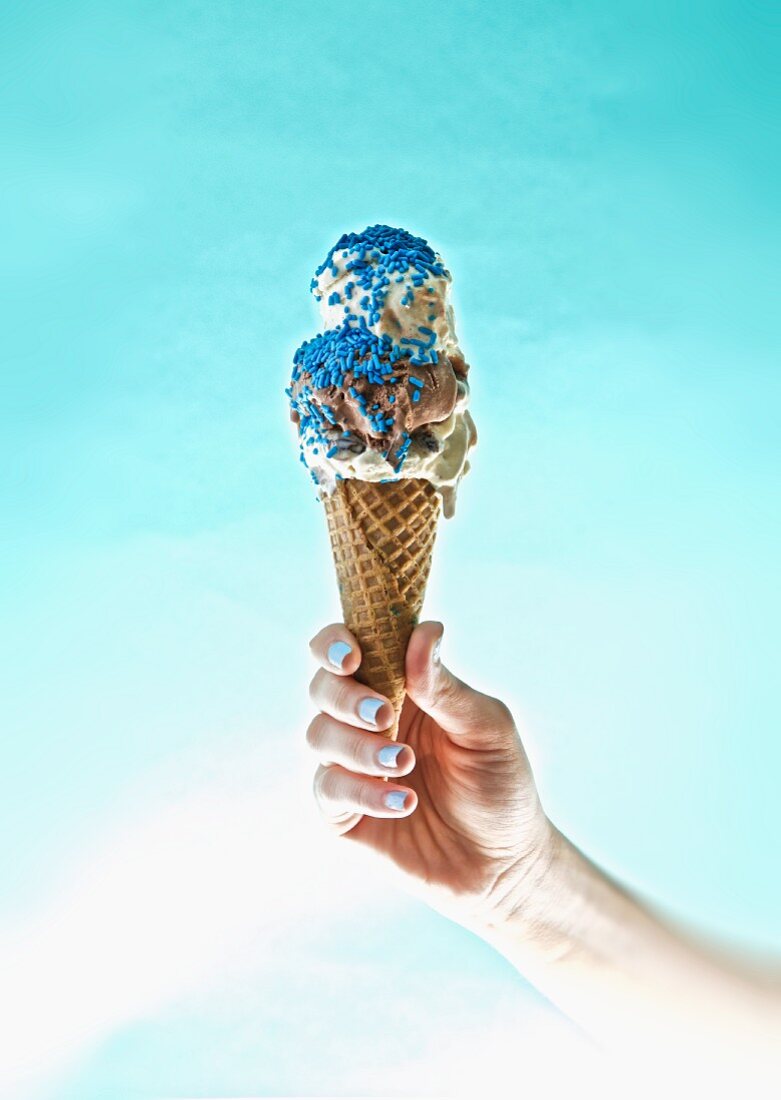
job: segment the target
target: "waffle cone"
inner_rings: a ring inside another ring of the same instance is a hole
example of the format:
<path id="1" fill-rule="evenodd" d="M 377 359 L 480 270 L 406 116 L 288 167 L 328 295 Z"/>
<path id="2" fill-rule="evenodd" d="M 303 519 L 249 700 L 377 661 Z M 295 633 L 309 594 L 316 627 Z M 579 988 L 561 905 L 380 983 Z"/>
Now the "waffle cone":
<path id="1" fill-rule="evenodd" d="M 394 482 L 368 482 L 344 478 L 324 501 L 345 624 L 361 643 L 362 659 L 356 678 L 392 701 L 395 717 L 387 736 L 396 741 L 399 716 L 405 693 L 405 656 L 410 634 L 418 621 L 430 568 L 439 510 L 439 498 L 430 481 L 410 478 Z"/>

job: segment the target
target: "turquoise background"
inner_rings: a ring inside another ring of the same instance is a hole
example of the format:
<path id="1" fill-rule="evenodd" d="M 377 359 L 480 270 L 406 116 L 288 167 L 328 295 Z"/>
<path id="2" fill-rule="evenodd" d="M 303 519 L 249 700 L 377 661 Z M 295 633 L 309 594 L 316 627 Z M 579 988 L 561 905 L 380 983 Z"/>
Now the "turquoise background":
<path id="1" fill-rule="evenodd" d="M 2 89 L 2 495 L 0 687 L 0 945 L 19 959 L 18 988 L 29 988 L 26 960 L 66 957 L 87 1021 L 70 1035 L 58 963 L 33 979 L 60 1007 L 30 1039 L 47 1098 L 425 1092 L 438 1035 L 487 1033 L 499 1007 L 567 1042 L 569 1032 L 499 957 L 461 930 L 377 884 L 366 919 L 355 917 L 339 851 L 310 892 L 308 864 L 268 859 L 290 831 L 310 836 L 306 639 L 338 612 L 322 516 L 297 458 L 283 396 L 293 349 L 317 327 L 308 279 L 337 235 L 380 220 L 426 235 L 451 267 L 480 441 L 454 520 L 442 529 L 426 612 L 447 624 L 442 657 L 465 678 L 509 701 L 522 723 L 547 812 L 590 855 L 683 920 L 753 948 L 781 950 L 778 674 L 781 540 L 778 333 L 778 9 L 765 3 L 361 3 L 287 3 L 11 4 L 0 18 Z M 179 841 L 210 904 L 237 912 L 236 882 L 257 884 L 247 907 L 298 896 L 271 961 L 231 962 L 221 918 L 211 924 L 162 991 L 144 977 L 148 943 L 167 959 L 180 936 L 165 915 L 185 890 L 175 877 L 143 878 L 160 845 L 144 823 L 185 801 L 189 816 Z M 198 875 L 204 835 L 219 850 L 223 810 L 211 815 L 214 777 L 227 784 L 226 806 L 257 806 L 223 841 L 247 841 L 235 879 Z M 105 954 L 87 937 L 70 942 L 57 913 L 73 880 L 86 926 L 112 929 Z M 132 995 L 112 979 L 113 1010 L 90 984 L 113 960 L 112 944 L 139 977 Z M 192 960 L 210 957 L 215 971 L 192 987 Z M 392 1080 L 393 1066 L 422 1058 L 416 1077 Z M 129 871 L 114 840 L 120 830 L 138 857 Z"/>

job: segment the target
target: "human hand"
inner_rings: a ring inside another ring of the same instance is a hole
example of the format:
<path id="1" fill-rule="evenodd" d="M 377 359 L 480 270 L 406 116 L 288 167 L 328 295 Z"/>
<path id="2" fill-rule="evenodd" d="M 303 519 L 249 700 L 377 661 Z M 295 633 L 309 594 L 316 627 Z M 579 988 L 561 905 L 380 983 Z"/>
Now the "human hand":
<path id="1" fill-rule="evenodd" d="M 503 702 L 474 690 L 455 676 L 439 661 L 438 650 L 444 627 L 429 621 L 413 630 L 406 656 L 407 695 L 402 709 L 397 743 L 382 735 L 393 723 L 391 702 L 353 678 L 361 659 L 360 646 L 343 624 L 328 625 L 313 638 L 309 648 L 320 665 L 310 685 L 310 695 L 319 712 L 308 726 L 307 741 L 321 760 L 314 778 L 314 794 L 326 824 L 338 834 L 371 848 L 392 863 L 410 891 L 447 916 L 471 927 L 500 919 L 523 902 L 524 891 L 533 891 L 549 863 L 555 832 L 541 809 L 531 771 L 512 717 Z"/>

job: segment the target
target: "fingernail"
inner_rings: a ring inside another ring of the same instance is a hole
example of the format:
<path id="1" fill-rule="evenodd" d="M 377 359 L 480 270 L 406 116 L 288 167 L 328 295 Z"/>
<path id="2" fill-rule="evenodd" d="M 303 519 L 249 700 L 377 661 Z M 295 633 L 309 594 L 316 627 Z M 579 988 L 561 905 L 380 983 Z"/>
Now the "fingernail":
<path id="1" fill-rule="evenodd" d="M 358 714 L 362 720 L 377 726 L 377 715 L 384 701 L 375 697 L 368 697 L 361 700 L 358 706 Z"/>
<path id="2" fill-rule="evenodd" d="M 345 660 L 352 651 L 352 647 L 347 643 L 343 641 L 336 641 L 331 644 L 327 651 L 327 656 L 330 663 L 335 667 L 341 670 Z"/>
<path id="3" fill-rule="evenodd" d="M 390 791 L 385 796 L 384 801 L 387 808 L 398 811 L 404 810 L 407 797 L 407 793 L 403 791 Z"/>
<path id="4" fill-rule="evenodd" d="M 377 757 L 380 764 L 385 767 L 390 768 L 396 768 L 399 755 L 403 751 L 404 745 L 395 744 L 382 747 L 378 752 Z"/>
<path id="5" fill-rule="evenodd" d="M 436 664 L 440 664 L 440 651 L 441 647 L 442 635 L 440 635 L 435 644 L 432 650 L 432 663 Z"/>

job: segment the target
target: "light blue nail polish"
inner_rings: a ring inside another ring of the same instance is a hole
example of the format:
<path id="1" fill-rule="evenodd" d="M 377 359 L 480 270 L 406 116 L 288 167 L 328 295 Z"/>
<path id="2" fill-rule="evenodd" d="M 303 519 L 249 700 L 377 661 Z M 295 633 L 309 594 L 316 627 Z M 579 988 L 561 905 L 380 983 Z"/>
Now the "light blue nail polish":
<path id="1" fill-rule="evenodd" d="M 395 744 L 382 747 L 377 754 L 379 762 L 382 766 L 394 769 L 397 765 L 398 758 L 404 747 L 405 746 Z"/>
<path id="2" fill-rule="evenodd" d="M 358 706 L 358 714 L 362 720 L 373 725 L 377 725 L 377 714 L 383 704 L 383 700 L 371 697 L 368 697 L 361 700 Z"/>
<path id="3" fill-rule="evenodd" d="M 404 809 L 407 797 L 407 793 L 402 791 L 391 791 L 386 794 L 384 799 L 386 807 L 392 810 L 400 811 Z"/>
<path id="4" fill-rule="evenodd" d="M 327 651 L 327 656 L 330 663 L 338 669 L 342 669 L 345 660 L 352 651 L 352 647 L 347 643 L 343 641 L 336 641 L 331 644 Z"/>

